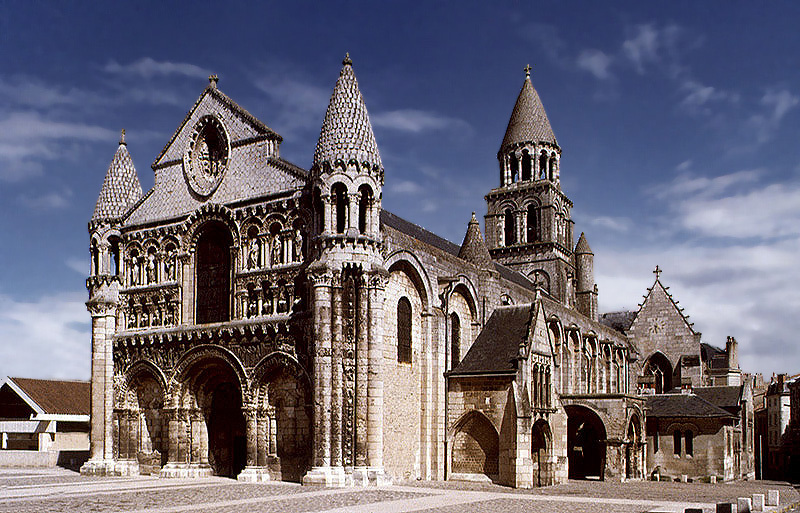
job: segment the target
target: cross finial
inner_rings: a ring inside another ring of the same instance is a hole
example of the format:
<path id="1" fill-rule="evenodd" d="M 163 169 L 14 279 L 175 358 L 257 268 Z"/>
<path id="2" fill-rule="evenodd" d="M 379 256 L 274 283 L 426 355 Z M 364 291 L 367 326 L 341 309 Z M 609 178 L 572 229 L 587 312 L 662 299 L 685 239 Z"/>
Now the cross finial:
<path id="1" fill-rule="evenodd" d="M 530 77 L 530 73 L 532 69 L 531 65 L 529 64 L 528 63 L 524 69 L 524 70 L 526 73 L 526 78 L 528 78 Z"/>
<path id="2" fill-rule="evenodd" d="M 658 280 L 662 271 L 658 265 L 657 264 L 653 272 L 656 276 Z"/>
<path id="3" fill-rule="evenodd" d="M 349 52 L 346 52 L 346 55 L 342 63 L 344 65 L 352 65 L 353 62 L 349 55 Z"/>
<path id="4" fill-rule="evenodd" d="M 218 74 L 211 74 L 208 79 L 211 87 L 216 89 L 219 78 L 218 80 Z"/>
<path id="5" fill-rule="evenodd" d="M 126 134 L 126 130 L 123 128 L 121 131 L 119 143 L 121 145 L 126 145 L 125 134 Z"/>

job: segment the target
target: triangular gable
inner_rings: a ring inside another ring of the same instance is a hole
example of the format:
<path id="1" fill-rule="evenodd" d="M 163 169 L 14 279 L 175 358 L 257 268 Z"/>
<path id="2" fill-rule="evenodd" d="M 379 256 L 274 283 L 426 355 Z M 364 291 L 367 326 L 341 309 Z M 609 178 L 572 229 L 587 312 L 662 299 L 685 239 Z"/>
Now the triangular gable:
<path id="1" fill-rule="evenodd" d="M 35 401 L 31 398 L 29 394 L 24 391 L 11 377 L 6 377 L 4 380 L 0 381 L 0 389 L 4 385 L 8 385 L 27 405 L 33 409 L 35 413 L 40 414 L 46 413 L 44 409 Z"/>
<path id="2" fill-rule="evenodd" d="M 531 352 L 542 355 L 551 356 L 553 355 L 552 341 L 550 339 L 546 321 L 546 317 L 541 300 L 537 300 L 534 304 L 527 340 L 528 344 L 526 356 L 529 356 Z"/>
<path id="3" fill-rule="evenodd" d="M 216 113 L 222 121 L 227 131 L 231 144 L 254 138 L 261 137 L 281 142 L 283 138 L 223 93 L 214 87 L 209 86 L 205 89 L 153 163 L 151 167 L 156 168 L 178 160 L 182 159 L 195 125 L 202 116 L 212 113 Z"/>

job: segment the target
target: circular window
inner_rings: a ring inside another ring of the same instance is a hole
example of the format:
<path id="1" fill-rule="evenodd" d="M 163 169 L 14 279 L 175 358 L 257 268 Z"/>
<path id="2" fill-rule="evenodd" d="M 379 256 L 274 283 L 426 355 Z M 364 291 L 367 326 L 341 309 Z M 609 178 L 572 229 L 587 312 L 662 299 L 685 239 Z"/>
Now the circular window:
<path id="1" fill-rule="evenodd" d="M 184 174 L 191 189 L 200 196 L 208 196 L 214 192 L 219 185 L 227 165 L 230 148 L 229 140 L 223 126 L 219 120 L 212 116 L 204 116 L 196 124 L 189 142 L 189 146 L 184 159 Z"/>

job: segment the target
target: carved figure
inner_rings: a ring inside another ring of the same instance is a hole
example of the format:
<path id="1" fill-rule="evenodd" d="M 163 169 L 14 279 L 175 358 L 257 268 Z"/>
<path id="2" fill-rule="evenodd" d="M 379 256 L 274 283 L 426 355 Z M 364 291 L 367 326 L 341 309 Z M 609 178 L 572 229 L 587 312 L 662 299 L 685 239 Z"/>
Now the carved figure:
<path id="1" fill-rule="evenodd" d="M 150 284 L 156 282 L 156 260 L 155 253 L 150 252 L 147 257 L 146 271 L 147 283 Z"/>
<path id="2" fill-rule="evenodd" d="M 282 263 L 281 252 L 281 243 L 280 239 L 277 234 L 272 241 L 271 262 L 273 266 L 277 265 Z"/>
<path id="3" fill-rule="evenodd" d="M 257 237 L 250 240 L 248 248 L 248 269 L 254 269 L 259 267 L 259 252 L 260 246 Z"/>
<path id="4" fill-rule="evenodd" d="M 166 255 L 166 259 L 164 264 L 166 277 L 169 280 L 175 280 L 175 259 L 176 255 L 174 250 L 170 250 Z"/>
<path id="5" fill-rule="evenodd" d="M 299 228 L 295 230 L 293 245 L 294 249 L 294 261 L 302 261 L 303 257 L 302 250 L 303 252 L 303 237 Z"/>

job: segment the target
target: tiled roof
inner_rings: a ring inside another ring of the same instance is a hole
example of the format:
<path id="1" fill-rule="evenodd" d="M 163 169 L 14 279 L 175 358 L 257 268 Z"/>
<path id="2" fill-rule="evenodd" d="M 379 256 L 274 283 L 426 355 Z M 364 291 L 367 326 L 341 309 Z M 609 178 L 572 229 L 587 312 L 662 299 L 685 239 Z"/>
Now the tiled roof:
<path id="1" fill-rule="evenodd" d="M 638 312 L 628 311 L 620 311 L 618 312 L 610 312 L 601 314 L 599 320 L 603 324 L 611 328 L 624 333 L 629 330 Z"/>
<path id="2" fill-rule="evenodd" d="M 492 269 L 492 260 L 481 232 L 479 223 L 474 212 L 473 212 L 463 241 L 458 256 L 463 259 L 479 267 Z"/>
<path id="3" fill-rule="evenodd" d="M 379 168 L 383 166 L 365 104 L 352 67 L 352 62 L 348 55 L 345 59 L 327 109 L 313 159 L 313 167 L 319 168 L 324 161 L 333 165 L 338 159 L 346 163 L 355 158 L 360 163 L 366 162 Z"/>
<path id="4" fill-rule="evenodd" d="M 47 414 L 59 414 L 90 415 L 90 383 L 86 381 L 72 381 L 50 380 L 23 378 L 8 378 L 14 383 Z"/>
<path id="5" fill-rule="evenodd" d="M 531 304 L 498 307 L 494 310 L 470 349 L 463 359 L 450 374 L 454 376 L 469 374 L 486 374 L 509 373 L 516 371 L 515 359 L 519 353 L 519 347 L 525 340 L 528 333 L 532 306 Z"/>
<path id="6" fill-rule="evenodd" d="M 582 232 L 576 245 L 574 253 L 577 254 L 593 254 L 593 253 L 589 245 L 584 233 Z"/>
<path id="7" fill-rule="evenodd" d="M 734 417 L 732 414 L 700 397 L 700 396 L 693 394 L 676 393 L 678 394 L 659 394 L 646 396 L 647 417 L 692 417 L 717 418 Z"/>
<path id="8" fill-rule="evenodd" d="M 557 146 L 556 139 L 545 111 L 538 94 L 532 84 L 528 74 L 525 79 L 512 113 L 500 150 L 502 151 L 507 147 L 516 143 L 535 142 L 546 142 Z"/>
<path id="9" fill-rule="evenodd" d="M 142 197 L 143 191 L 131 157 L 126 144 L 122 139 L 107 171 L 91 220 L 96 221 L 119 218 Z"/>
<path id="10" fill-rule="evenodd" d="M 459 246 L 427 230 L 392 213 L 382 209 L 380 215 L 380 220 L 381 224 L 391 227 L 422 242 L 458 257 L 460 250 Z"/>
<path id="11" fill-rule="evenodd" d="M 693 387 L 693 393 L 704 399 L 712 404 L 724 409 L 738 409 L 740 406 L 740 401 L 742 393 L 742 385 L 736 386 L 721 386 Z"/>

